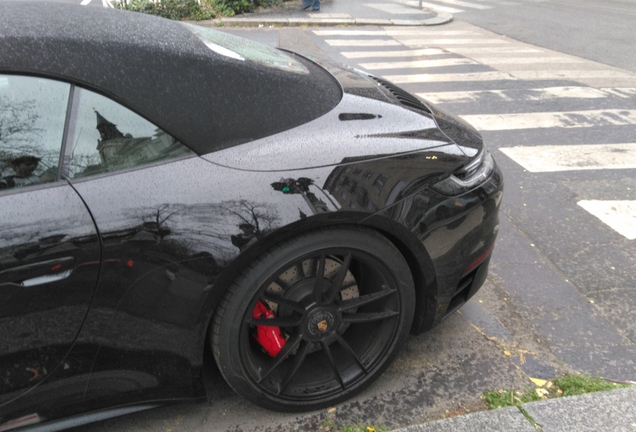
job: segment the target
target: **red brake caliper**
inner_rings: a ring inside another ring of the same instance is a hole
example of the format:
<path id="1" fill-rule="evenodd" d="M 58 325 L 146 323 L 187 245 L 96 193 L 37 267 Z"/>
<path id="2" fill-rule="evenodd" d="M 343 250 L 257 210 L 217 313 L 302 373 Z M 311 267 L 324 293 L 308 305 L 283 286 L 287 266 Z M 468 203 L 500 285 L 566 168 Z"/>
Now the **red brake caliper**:
<path id="1" fill-rule="evenodd" d="M 285 344 L 286 340 L 282 335 L 280 328 L 277 326 L 256 325 L 257 332 L 253 335 L 257 341 L 271 357 L 276 357 Z M 270 319 L 275 317 L 274 312 L 265 304 L 259 300 L 253 312 L 253 317 L 256 319 Z"/>

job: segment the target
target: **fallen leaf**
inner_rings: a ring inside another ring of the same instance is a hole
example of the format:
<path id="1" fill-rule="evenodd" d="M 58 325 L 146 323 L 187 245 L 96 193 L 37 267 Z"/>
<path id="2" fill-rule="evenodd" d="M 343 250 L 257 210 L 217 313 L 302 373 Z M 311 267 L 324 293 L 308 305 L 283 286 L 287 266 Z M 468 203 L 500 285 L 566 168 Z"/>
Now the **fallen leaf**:
<path id="1" fill-rule="evenodd" d="M 535 388 L 535 390 L 536 394 L 540 397 L 545 397 L 549 395 L 549 393 L 546 389 L 540 388 Z"/>
<path id="2" fill-rule="evenodd" d="M 542 386 L 546 385 L 547 381 L 542 379 L 536 378 L 534 378 L 530 377 L 530 379 L 533 383 L 539 387 L 544 387 Z"/>
<path id="3" fill-rule="evenodd" d="M 330 414 L 336 412 L 336 408 L 334 407 L 332 407 L 328 409 L 327 412 L 328 413 Z"/>

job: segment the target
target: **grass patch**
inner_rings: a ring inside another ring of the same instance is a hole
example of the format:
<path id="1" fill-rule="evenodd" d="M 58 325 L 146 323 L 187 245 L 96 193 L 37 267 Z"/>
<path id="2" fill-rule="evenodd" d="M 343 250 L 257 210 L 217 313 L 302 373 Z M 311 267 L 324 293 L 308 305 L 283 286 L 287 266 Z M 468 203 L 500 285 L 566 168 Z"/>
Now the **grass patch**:
<path id="1" fill-rule="evenodd" d="M 630 386 L 628 385 L 609 382 L 598 377 L 592 378 L 588 376 L 567 376 L 562 378 L 558 378 L 553 381 L 556 387 L 562 391 L 562 396 L 571 396 L 600 391 L 606 391 L 618 388 L 625 388 Z"/>
<path id="2" fill-rule="evenodd" d="M 365 426 L 358 424 L 354 426 L 345 425 L 342 429 L 342 432 L 386 432 L 387 430 L 381 426 L 374 427 L 372 426 Z"/>
<path id="3" fill-rule="evenodd" d="M 584 375 L 578 376 L 573 375 L 554 379 L 540 387 L 532 388 L 522 391 L 507 390 L 487 391 L 483 393 L 483 397 L 490 409 L 495 409 L 513 406 L 519 407 L 525 403 L 551 398 L 567 396 L 571 396 L 600 391 L 605 391 L 620 388 L 625 388 L 631 386 L 628 384 L 622 384 L 610 382 L 598 377 L 592 377 Z"/>
<path id="4" fill-rule="evenodd" d="M 252 12 L 259 8 L 266 8 L 279 5 L 288 0 L 159 0 L 115 0 L 114 4 L 116 8 L 160 16 L 166 18 L 176 20 L 205 20 L 214 18 L 218 16 L 232 16 L 243 13 Z"/>
<path id="5" fill-rule="evenodd" d="M 490 410 L 491 409 L 496 409 L 520 405 L 529 402 L 537 401 L 543 399 L 535 391 L 525 391 L 525 392 L 510 390 L 500 390 L 498 391 L 488 391 L 484 392 L 483 396 Z"/>

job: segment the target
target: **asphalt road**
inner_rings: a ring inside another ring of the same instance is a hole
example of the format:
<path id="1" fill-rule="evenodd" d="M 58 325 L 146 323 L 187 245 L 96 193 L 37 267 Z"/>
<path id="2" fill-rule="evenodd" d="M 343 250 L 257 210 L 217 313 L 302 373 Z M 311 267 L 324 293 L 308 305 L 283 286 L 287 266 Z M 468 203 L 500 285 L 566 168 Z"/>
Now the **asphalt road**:
<path id="1" fill-rule="evenodd" d="M 453 13 L 457 19 L 474 24 L 502 35 L 506 35 L 518 40 L 622 68 L 636 72 L 636 2 L 632 0 L 512 0 L 498 2 L 499 4 L 488 9 L 477 9 L 473 7 L 455 6 L 458 12 Z M 441 1 L 431 0 L 430 5 L 442 8 L 446 3 Z M 480 5 L 479 1 L 471 1 L 468 5 Z"/>

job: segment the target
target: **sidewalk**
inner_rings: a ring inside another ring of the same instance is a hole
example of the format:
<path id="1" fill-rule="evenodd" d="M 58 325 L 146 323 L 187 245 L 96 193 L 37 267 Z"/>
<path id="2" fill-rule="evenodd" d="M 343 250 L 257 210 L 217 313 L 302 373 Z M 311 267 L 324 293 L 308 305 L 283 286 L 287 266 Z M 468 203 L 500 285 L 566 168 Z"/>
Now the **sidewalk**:
<path id="1" fill-rule="evenodd" d="M 500 432 L 533 432 L 540 430 L 544 432 L 561 431 L 584 432 L 591 431 L 636 432 L 636 406 L 633 402 L 636 398 L 636 386 L 604 392 L 591 393 L 578 396 L 566 397 L 528 403 L 522 406 L 529 418 L 528 418 L 516 407 L 478 412 L 452 418 L 425 423 L 395 430 L 392 432 L 435 432 L 442 431 L 465 432 L 485 431 Z"/>
<path id="2" fill-rule="evenodd" d="M 426 8 L 419 9 L 419 0 L 405 0 L 398 2 L 387 0 L 367 0 L 363 2 L 356 0 L 322 0 L 321 5 L 321 10 L 316 12 L 301 10 L 301 0 L 286 2 L 279 6 L 254 13 L 245 14 L 233 17 L 214 20 L 211 23 L 217 26 L 300 26 L 309 25 L 313 26 L 366 25 L 428 26 L 444 24 L 452 21 L 453 17 L 450 13 L 440 12 Z"/>

